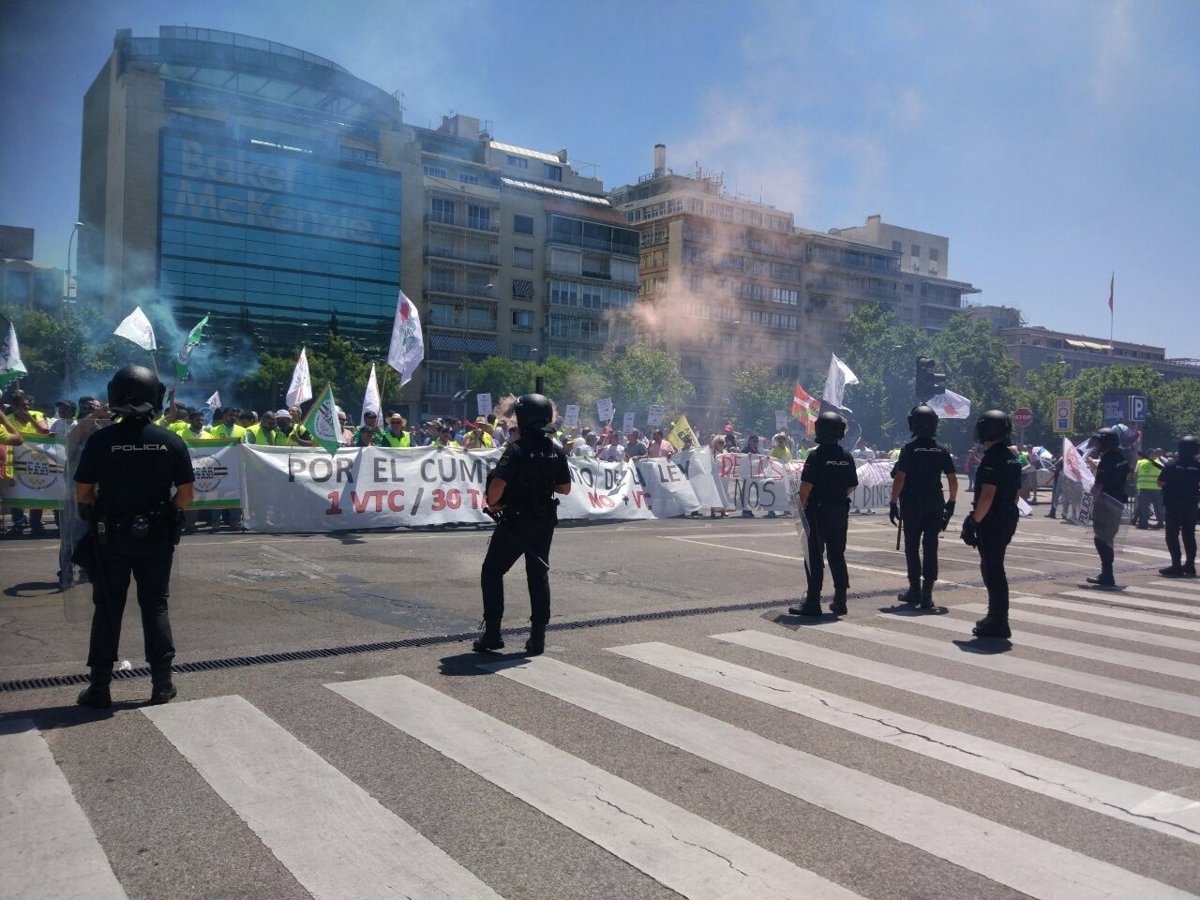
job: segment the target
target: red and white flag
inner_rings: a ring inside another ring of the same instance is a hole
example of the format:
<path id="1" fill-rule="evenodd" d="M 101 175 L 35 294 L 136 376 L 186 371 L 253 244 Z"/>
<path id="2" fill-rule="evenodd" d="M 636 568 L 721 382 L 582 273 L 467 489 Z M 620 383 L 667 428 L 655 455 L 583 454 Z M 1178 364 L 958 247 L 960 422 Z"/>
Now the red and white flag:
<path id="1" fill-rule="evenodd" d="M 806 433 L 811 436 L 815 422 L 820 410 L 820 402 L 808 394 L 799 383 L 794 385 L 791 415 L 799 420 L 805 427 Z"/>
<path id="2" fill-rule="evenodd" d="M 966 419 L 970 417 L 971 409 L 971 404 L 968 398 L 951 391 L 947 390 L 929 399 L 926 404 L 942 419 Z"/>

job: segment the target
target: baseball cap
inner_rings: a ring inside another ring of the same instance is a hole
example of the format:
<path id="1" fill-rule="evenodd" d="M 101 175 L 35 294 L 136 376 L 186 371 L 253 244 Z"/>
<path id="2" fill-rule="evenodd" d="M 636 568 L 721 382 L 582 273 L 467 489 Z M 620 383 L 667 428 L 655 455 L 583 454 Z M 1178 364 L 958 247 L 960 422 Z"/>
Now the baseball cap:
<path id="1" fill-rule="evenodd" d="M 276 411 L 273 415 L 277 418 L 291 418 L 291 414 L 288 409 L 284 408 Z"/>

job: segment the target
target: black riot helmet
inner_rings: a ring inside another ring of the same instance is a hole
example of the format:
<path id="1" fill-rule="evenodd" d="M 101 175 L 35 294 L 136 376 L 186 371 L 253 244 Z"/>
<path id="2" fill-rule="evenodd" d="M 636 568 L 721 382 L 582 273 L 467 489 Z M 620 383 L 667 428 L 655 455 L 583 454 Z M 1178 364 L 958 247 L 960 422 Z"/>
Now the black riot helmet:
<path id="1" fill-rule="evenodd" d="M 923 438 L 933 438 L 937 431 L 939 418 L 936 412 L 926 404 L 914 406 L 907 417 L 908 426 L 914 437 Z"/>
<path id="2" fill-rule="evenodd" d="M 820 445 L 838 443 L 846 434 L 847 424 L 845 419 L 838 413 L 831 410 L 826 410 L 818 415 L 815 425 L 815 442 Z"/>
<path id="3" fill-rule="evenodd" d="M 1110 427 L 1103 427 L 1094 434 L 1092 439 L 1095 446 L 1102 452 L 1119 449 L 1120 443 L 1120 438 L 1116 431 Z"/>
<path id="4" fill-rule="evenodd" d="M 1011 440 L 1012 430 L 1012 421 L 1005 411 L 997 409 L 993 409 L 982 414 L 977 421 L 974 430 L 974 437 L 977 442 L 982 443 L 992 440 L 999 440 L 1007 443 Z"/>
<path id="5" fill-rule="evenodd" d="M 552 424 L 553 414 L 553 406 L 550 400 L 542 394 L 532 393 L 520 396 L 516 401 L 513 407 L 522 435 L 536 431 L 548 433 L 553 433 L 554 429 Z"/>
<path id="6" fill-rule="evenodd" d="M 108 393 L 109 405 L 113 413 L 120 416 L 148 418 L 160 411 L 165 393 L 165 388 L 155 372 L 145 366 L 129 365 L 118 370 L 108 384 Z"/>
<path id="7" fill-rule="evenodd" d="M 1179 456 L 1183 458 L 1193 458 L 1200 455 L 1200 441 L 1194 435 L 1185 435 L 1179 439 L 1177 448 Z"/>

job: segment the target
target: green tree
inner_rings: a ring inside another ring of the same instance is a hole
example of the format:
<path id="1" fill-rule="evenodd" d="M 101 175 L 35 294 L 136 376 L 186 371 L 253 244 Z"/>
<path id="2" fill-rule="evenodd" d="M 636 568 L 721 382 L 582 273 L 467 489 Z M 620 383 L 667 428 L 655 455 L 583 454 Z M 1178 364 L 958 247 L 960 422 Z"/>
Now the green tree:
<path id="1" fill-rule="evenodd" d="M 779 410 L 790 411 L 791 399 L 791 386 L 772 380 L 771 368 L 761 365 L 756 365 L 733 374 L 731 395 L 729 399 L 731 408 L 737 411 L 735 417 L 742 429 L 753 430 L 761 435 L 769 435 L 775 432 L 775 412 Z"/>
<path id="2" fill-rule="evenodd" d="M 1149 397 L 1150 407 L 1145 438 L 1157 446 L 1173 450 L 1179 438 L 1186 434 L 1200 435 L 1200 378 L 1181 378 L 1169 381 L 1164 380 L 1152 389 Z"/>
<path id="3" fill-rule="evenodd" d="M 870 442 L 887 445 L 907 434 L 906 425 L 907 415 L 913 404 L 915 359 L 930 352 L 928 336 L 920 329 L 898 323 L 894 309 L 878 304 L 872 304 L 862 308 L 849 318 L 845 330 L 844 352 L 838 354 L 859 378 L 859 384 L 847 388 L 844 402 L 853 412 L 853 418 L 862 426 L 864 439 Z"/>
<path id="4" fill-rule="evenodd" d="M 679 373 L 677 361 L 663 349 L 653 349 L 640 345 L 633 345 L 622 351 L 606 355 L 597 367 L 605 379 L 616 412 L 634 411 L 643 417 L 651 404 L 662 404 L 669 413 L 679 409 L 694 393 L 694 386 Z"/>
<path id="5" fill-rule="evenodd" d="M 85 393 L 103 397 L 112 374 L 120 366 L 132 363 L 152 365 L 150 354 L 126 340 L 115 337 L 112 332 L 115 326 L 106 322 L 98 309 L 85 303 L 66 307 L 54 316 L 39 310 L 21 308 L 3 311 L 3 315 L 11 320 L 17 333 L 22 359 L 29 373 L 20 380 L 21 387 L 34 395 L 39 406 L 45 406 L 62 396 L 73 397 Z M 8 324 L 0 322 L 5 338 Z"/>
<path id="6" fill-rule="evenodd" d="M 1072 386 L 1068 365 L 1064 360 L 1046 362 L 1037 369 L 1026 372 L 1025 383 L 1015 385 L 1012 408 L 1026 407 L 1030 409 L 1034 416 L 1033 424 L 1026 431 L 1026 440 L 1031 443 L 1044 445 L 1054 449 L 1063 437 L 1054 433 L 1055 400 L 1060 397 L 1072 397 Z"/>

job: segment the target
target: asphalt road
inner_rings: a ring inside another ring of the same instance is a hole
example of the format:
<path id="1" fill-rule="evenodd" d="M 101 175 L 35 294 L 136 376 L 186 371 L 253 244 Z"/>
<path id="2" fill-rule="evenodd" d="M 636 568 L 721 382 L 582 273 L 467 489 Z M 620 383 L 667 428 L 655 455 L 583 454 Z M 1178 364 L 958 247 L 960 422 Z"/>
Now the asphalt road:
<path id="1" fill-rule="evenodd" d="M 968 632 L 983 598 L 976 557 L 949 532 L 942 544 L 938 615 L 915 616 L 893 609 L 905 575 L 885 515 L 852 517 L 850 616 L 807 623 L 785 614 L 804 590 L 799 543 L 790 519 L 689 519 L 560 528 L 551 554 L 554 615 L 546 657 L 476 656 L 463 639 L 479 622 L 478 570 L 489 532 L 475 529 L 326 536 L 201 535 L 187 538 L 177 554 L 171 602 L 179 665 L 215 667 L 178 675 L 179 699 L 147 710 L 148 679 L 118 679 L 110 715 L 75 708 L 76 685 L 33 686 L 32 680 L 80 674 L 86 652 L 87 598 L 55 591 L 56 542 L 0 542 L 0 743 L 4 784 L 0 858 L 7 896 L 160 897 L 492 896 L 542 898 L 774 897 L 1166 897 L 1200 895 L 1200 581 L 1162 583 L 1155 570 L 1167 561 L 1159 531 L 1130 531 L 1118 554 L 1119 592 L 1088 590 L 1082 580 L 1098 567 L 1088 531 L 1043 518 L 1044 505 L 1023 522 L 1007 559 L 1014 597 L 1013 643 L 971 644 Z M 520 567 L 508 576 L 510 627 L 525 625 L 527 601 Z M 131 602 L 121 649 L 140 668 L 139 623 Z"/>

